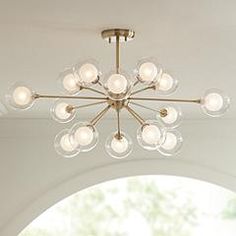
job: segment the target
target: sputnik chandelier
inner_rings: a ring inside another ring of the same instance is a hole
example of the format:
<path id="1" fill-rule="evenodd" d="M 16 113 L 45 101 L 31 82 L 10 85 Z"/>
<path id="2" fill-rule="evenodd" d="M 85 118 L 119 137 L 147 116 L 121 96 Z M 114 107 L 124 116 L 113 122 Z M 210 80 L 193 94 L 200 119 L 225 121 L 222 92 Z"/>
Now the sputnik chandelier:
<path id="1" fill-rule="evenodd" d="M 54 144 L 57 152 L 61 155 L 68 158 L 76 156 L 81 152 L 86 152 L 92 150 L 96 145 L 98 141 L 98 134 L 96 125 L 110 109 L 115 109 L 117 116 L 117 130 L 108 137 L 105 143 L 105 148 L 109 155 L 115 158 L 121 159 L 126 157 L 131 153 L 133 144 L 131 139 L 121 128 L 121 120 L 120 116 L 121 110 L 127 110 L 140 125 L 137 131 L 137 138 L 138 142 L 144 149 L 151 150 L 155 150 L 166 156 L 170 156 L 176 154 L 180 149 L 182 145 L 183 139 L 180 133 L 175 129 L 179 124 L 181 120 L 181 110 L 174 104 L 179 103 L 188 103 L 199 104 L 204 112 L 210 116 L 219 116 L 223 114 L 229 106 L 229 99 L 224 93 L 217 89 L 209 89 L 202 98 L 196 99 L 181 99 L 165 98 L 157 96 L 153 97 L 140 97 L 136 96 L 143 91 L 148 90 L 156 90 L 161 95 L 168 95 L 177 89 L 177 81 L 163 70 L 155 60 L 151 59 L 144 59 L 139 61 L 132 77 L 120 69 L 120 43 L 129 41 L 133 39 L 135 35 L 134 31 L 127 29 L 108 29 L 101 32 L 102 38 L 111 43 L 115 42 L 116 48 L 116 63 L 115 70 L 108 73 L 101 81 L 102 75 L 96 62 L 92 61 L 86 61 L 76 65 L 60 74 L 59 79 L 63 88 L 67 95 L 46 95 L 35 92 L 29 87 L 22 83 L 18 83 L 11 87 L 6 97 L 9 103 L 13 108 L 22 109 L 27 109 L 31 107 L 36 100 L 45 99 L 56 99 L 51 110 L 52 118 L 60 123 L 66 123 L 75 118 L 76 111 L 85 107 L 91 107 L 100 104 L 105 104 L 105 108 L 88 122 L 79 122 L 73 125 L 71 129 L 64 129 L 56 136 Z M 150 110 L 156 113 L 156 120 L 146 120 L 134 110 L 134 107 L 140 107 L 144 109 Z M 146 101 L 158 102 L 160 108 L 156 109 L 137 102 Z M 85 89 L 98 94 L 97 96 L 84 96 L 80 95 Z M 90 100 L 90 103 L 84 104 L 78 102 L 82 100 Z M 140 83 L 144 87 L 140 89 L 134 88 Z M 98 90 L 92 86 L 100 86 L 102 90 Z"/>

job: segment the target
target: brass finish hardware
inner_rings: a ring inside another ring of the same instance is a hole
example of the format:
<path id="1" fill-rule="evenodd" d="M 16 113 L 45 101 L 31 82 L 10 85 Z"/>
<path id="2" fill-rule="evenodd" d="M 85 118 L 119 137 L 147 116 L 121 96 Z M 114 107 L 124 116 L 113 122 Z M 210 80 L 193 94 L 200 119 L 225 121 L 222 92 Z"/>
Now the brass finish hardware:
<path id="1" fill-rule="evenodd" d="M 102 119 L 103 117 L 107 112 L 110 108 L 112 106 L 109 105 L 105 108 L 94 117 L 90 122 L 92 125 L 96 125 L 98 122 L 98 121 Z"/>
<path id="2" fill-rule="evenodd" d="M 124 135 L 121 133 L 119 135 L 118 131 L 114 136 L 116 139 L 121 140 Z"/>
<path id="3" fill-rule="evenodd" d="M 111 107 L 117 110 L 118 109 L 122 109 L 125 105 L 127 101 L 128 100 L 116 100 L 108 99 L 107 102 Z"/>
<path id="4" fill-rule="evenodd" d="M 135 36 L 135 31 L 134 31 L 130 29 L 121 29 L 118 28 L 114 29 L 107 29 L 101 32 L 101 34 L 102 38 L 106 40 L 110 43 L 112 42 L 116 42 L 116 37 L 118 36 L 120 38 L 121 42 L 126 42 L 132 40 Z"/>
<path id="5" fill-rule="evenodd" d="M 120 37 L 118 34 L 116 37 L 116 73 L 119 74 L 120 66 Z"/>
<path id="6" fill-rule="evenodd" d="M 123 138 L 121 136 L 121 132 L 120 117 L 120 109 L 118 109 L 120 108 L 116 109 L 117 115 L 117 135 L 118 139 L 119 139 Z"/>
<path id="7" fill-rule="evenodd" d="M 125 107 L 134 118 L 142 125 L 145 123 L 145 120 L 138 114 L 132 109 L 127 105 L 126 107 L 125 105 Z"/>
<path id="8" fill-rule="evenodd" d="M 89 90 L 96 93 L 100 94 L 104 96 L 105 96 L 107 95 L 103 92 L 93 88 L 87 87 L 85 87 L 81 86 L 81 89 L 84 89 Z"/>
<path id="9" fill-rule="evenodd" d="M 74 106 L 70 105 L 69 104 L 66 108 L 66 112 L 68 113 L 72 113 L 74 109 Z"/>
<path id="10" fill-rule="evenodd" d="M 104 85 L 99 81 L 96 83 L 103 88 L 104 88 Z"/>
<path id="11" fill-rule="evenodd" d="M 131 96 L 144 91 L 146 90 L 153 89 L 154 91 L 155 87 L 154 85 L 152 86 L 148 86 L 144 88 L 137 90 L 131 93 Z"/>
<path id="12" fill-rule="evenodd" d="M 133 87 L 134 87 L 138 84 L 139 84 L 140 81 L 138 79 L 134 82 Z"/>
<path id="13" fill-rule="evenodd" d="M 76 96 L 66 95 L 68 96 L 64 95 L 49 95 L 35 94 L 34 97 L 36 99 L 40 98 L 53 99 L 60 99 L 58 98 L 65 99 L 75 99 L 90 100 L 106 100 L 109 98 L 105 97 L 98 97 L 82 96 Z"/>
<path id="14" fill-rule="evenodd" d="M 158 98 L 142 97 L 130 97 L 127 99 L 132 101 L 133 100 L 148 101 L 153 101 L 168 102 L 175 102 L 190 103 L 201 103 L 201 100 L 199 99 L 177 99 L 165 98 L 167 99 L 163 98 Z"/>
<path id="15" fill-rule="evenodd" d="M 130 101 L 129 104 L 130 104 L 141 107 L 148 110 L 155 112 L 160 112 L 160 111 L 150 107 L 137 103 Z"/>
<path id="16" fill-rule="evenodd" d="M 160 110 L 160 115 L 161 117 L 165 117 L 169 114 L 168 113 L 167 109 L 164 108 Z"/>
<path id="17" fill-rule="evenodd" d="M 77 109 L 84 108 L 97 105 L 107 103 L 107 101 L 101 101 L 99 102 L 91 103 L 83 105 L 73 106 L 73 109 Z"/>

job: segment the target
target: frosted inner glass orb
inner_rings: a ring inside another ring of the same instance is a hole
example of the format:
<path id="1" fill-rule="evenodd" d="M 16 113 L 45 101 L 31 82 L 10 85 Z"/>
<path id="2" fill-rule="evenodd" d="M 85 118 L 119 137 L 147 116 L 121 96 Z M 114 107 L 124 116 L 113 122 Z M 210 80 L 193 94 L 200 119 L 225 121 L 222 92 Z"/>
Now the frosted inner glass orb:
<path id="1" fill-rule="evenodd" d="M 207 110 L 208 109 L 210 111 L 218 111 L 223 107 L 223 103 L 224 103 L 223 99 L 221 95 L 217 93 L 211 93 L 207 95 L 204 100 L 204 104 Z"/>
<path id="2" fill-rule="evenodd" d="M 63 78 L 62 84 L 63 82 L 63 86 L 67 91 L 71 92 L 75 92 L 74 91 L 78 90 L 77 80 L 76 79 L 72 73 L 67 75 Z"/>
<path id="3" fill-rule="evenodd" d="M 123 75 L 119 74 L 113 74 L 108 78 L 107 83 L 107 87 L 109 91 L 115 94 L 118 94 L 126 92 L 128 84 L 128 82 L 127 80 Z"/>
<path id="4" fill-rule="evenodd" d="M 20 86 L 16 88 L 13 92 L 12 97 L 15 103 L 20 106 L 24 106 L 30 104 L 32 101 L 32 92 L 29 88 L 22 86 Z"/>
<path id="5" fill-rule="evenodd" d="M 139 68 L 139 75 L 143 81 L 151 82 L 152 81 L 155 79 L 158 73 L 157 68 L 155 64 L 150 62 L 145 62 L 147 63 L 143 63 Z"/>
<path id="6" fill-rule="evenodd" d="M 142 134 L 142 138 L 145 143 L 146 141 L 146 143 L 151 145 L 156 144 L 160 141 L 161 136 L 161 132 L 159 128 L 157 126 L 153 125 L 146 125 L 143 127 Z"/>
<path id="7" fill-rule="evenodd" d="M 67 107 L 70 105 L 64 102 L 60 102 L 62 103 L 57 104 L 55 108 L 55 114 L 59 119 L 64 120 L 68 119 L 71 115 L 72 114 L 67 112 Z"/>
<path id="8" fill-rule="evenodd" d="M 167 124 L 173 124 L 178 118 L 178 114 L 177 110 L 173 107 L 168 107 L 164 109 L 168 110 L 167 111 L 167 115 L 165 117 L 161 117 L 162 120 Z"/>
<path id="9" fill-rule="evenodd" d="M 170 150 L 174 149 L 177 144 L 177 138 L 175 134 L 171 132 L 167 132 L 166 134 L 166 138 L 163 144 L 162 143 L 162 148 L 167 149 L 165 150 Z"/>
<path id="10" fill-rule="evenodd" d="M 79 145 L 83 146 L 87 146 L 88 145 L 93 141 L 94 135 L 92 128 L 87 126 L 83 126 L 85 127 L 79 127 L 76 131 L 74 135 L 74 137 L 76 141 Z"/>
<path id="11" fill-rule="evenodd" d="M 169 74 L 163 73 L 159 81 L 159 89 L 163 91 L 167 91 L 171 89 L 172 88 L 174 84 L 174 80 Z"/>
<path id="12" fill-rule="evenodd" d="M 87 63 L 83 65 L 82 65 L 79 70 L 79 75 L 81 80 L 86 83 L 91 83 L 97 80 L 98 74 L 98 70 L 93 64 Z"/>
<path id="13" fill-rule="evenodd" d="M 75 145 L 72 139 L 71 140 L 69 134 L 66 134 L 62 136 L 60 141 L 60 145 L 63 150 L 67 152 L 71 152 L 75 150 Z"/>
<path id="14" fill-rule="evenodd" d="M 114 152 L 118 153 L 122 153 L 126 151 L 128 148 L 128 140 L 124 137 L 120 138 L 122 139 L 116 139 L 118 138 L 114 137 L 111 142 L 111 148 L 112 148 Z"/>

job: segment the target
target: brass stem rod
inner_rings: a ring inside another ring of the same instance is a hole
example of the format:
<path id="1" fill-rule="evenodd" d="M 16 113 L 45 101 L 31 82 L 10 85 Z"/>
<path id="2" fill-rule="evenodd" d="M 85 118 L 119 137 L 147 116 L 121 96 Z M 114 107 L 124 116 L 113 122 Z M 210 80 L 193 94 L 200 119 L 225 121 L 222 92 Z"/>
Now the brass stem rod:
<path id="1" fill-rule="evenodd" d="M 119 35 L 116 35 L 116 73 L 119 74 L 120 66 L 120 39 Z"/>
<path id="2" fill-rule="evenodd" d="M 92 125 L 96 125 L 99 120 L 103 117 L 110 108 L 112 106 L 109 105 L 105 108 L 94 117 L 90 122 Z"/>
<path id="3" fill-rule="evenodd" d="M 153 86 L 148 86 L 144 88 L 142 88 L 131 93 L 131 96 L 144 91 L 147 90 L 152 89 L 155 87 Z"/>
<path id="4" fill-rule="evenodd" d="M 99 102 L 91 103 L 83 105 L 73 106 L 74 109 L 77 109 L 84 108 L 97 105 L 105 103 L 107 103 L 107 101 L 101 101 Z"/>
<path id="5" fill-rule="evenodd" d="M 147 106 L 133 102 L 129 102 L 129 104 L 130 104 L 141 107 L 148 110 L 160 113 L 160 111 Z"/>
<path id="6" fill-rule="evenodd" d="M 104 85 L 99 81 L 96 83 L 103 88 L 104 88 Z"/>
<path id="7" fill-rule="evenodd" d="M 133 87 L 135 87 L 139 82 L 139 81 L 136 77 L 137 80 L 134 82 Z"/>
<path id="8" fill-rule="evenodd" d="M 118 138 L 119 140 L 121 137 L 121 132 L 120 119 L 120 110 L 118 107 L 117 112 L 117 126 L 118 132 L 117 130 Z"/>
<path id="9" fill-rule="evenodd" d="M 127 99 L 132 101 L 133 100 L 148 101 L 153 101 L 168 102 L 176 102 L 191 103 L 196 103 L 200 104 L 201 102 L 201 100 L 199 99 L 175 99 L 165 98 L 167 99 L 163 98 L 157 98 L 141 97 L 131 97 Z"/>
<path id="10" fill-rule="evenodd" d="M 145 120 L 138 114 L 132 109 L 128 106 L 126 106 L 126 108 L 131 115 L 142 125 L 145 123 Z"/>
<path id="11" fill-rule="evenodd" d="M 77 99 L 92 100 L 108 100 L 108 98 L 106 97 L 98 97 L 82 96 L 74 96 L 66 95 L 68 96 L 64 95 L 49 95 L 35 94 L 34 97 L 36 99 L 40 98 L 53 99 L 61 98 L 62 99 Z"/>
<path id="12" fill-rule="evenodd" d="M 103 92 L 93 88 L 87 87 L 83 87 L 80 89 L 84 89 L 89 90 L 96 93 L 106 96 L 107 95 Z"/>

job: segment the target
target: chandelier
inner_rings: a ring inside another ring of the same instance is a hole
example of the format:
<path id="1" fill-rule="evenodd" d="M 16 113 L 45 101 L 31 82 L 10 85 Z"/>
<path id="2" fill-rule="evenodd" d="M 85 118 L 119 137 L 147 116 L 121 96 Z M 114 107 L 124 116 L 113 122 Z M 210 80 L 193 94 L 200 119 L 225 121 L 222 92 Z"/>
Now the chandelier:
<path id="1" fill-rule="evenodd" d="M 55 138 L 54 145 L 57 153 L 67 158 L 73 157 L 77 155 L 81 152 L 86 152 L 92 150 L 97 144 L 99 135 L 96 126 L 97 124 L 111 108 L 116 111 L 116 121 L 117 129 L 105 140 L 105 148 L 108 154 L 113 157 L 119 159 L 127 157 L 132 151 L 133 147 L 133 143 L 130 137 L 121 128 L 121 119 L 120 114 L 122 110 L 127 110 L 130 114 L 140 125 L 137 131 L 137 141 L 144 149 L 157 151 L 163 155 L 170 156 L 178 153 L 183 143 L 183 139 L 180 133 L 176 128 L 180 123 L 182 116 L 180 109 L 176 105 L 176 103 L 186 103 L 199 104 L 205 114 L 213 117 L 220 116 L 228 109 L 230 101 L 228 96 L 218 89 L 209 89 L 200 99 L 182 99 L 166 98 L 159 95 L 168 95 L 172 93 L 176 90 L 178 83 L 176 79 L 162 69 L 155 59 L 151 58 L 143 59 L 138 62 L 136 68 L 131 76 L 120 68 L 120 43 L 132 40 L 135 36 L 135 32 L 129 29 L 108 29 L 101 32 L 102 38 L 111 43 L 115 42 L 116 52 L 116 59 L 115 70 L 110 72 L 104 76 L 100 72 L 97 62 L 90 60 L 77 64 L 59 74 L 59 81 L 67 95 L 50 95 L 37 93 L 28 86 L 23 83 L 16 83 L 9 90 L 6 98 L 11 107 L 18 109 L 27 109 L 31 107 L 36 100 L 47 99 L 54 99 L 55 101 L 51 109 L 51 114 L 53 119 L 60 123 L 66 123 L 72 121 L 76 116 L 76 112 L 80 109 L 87 107 L 92 107 L 102 103 L 106 106 L 89 121 L 75 123 L 71 128 L 62 130 Z M 155 112 L 156 120 L 147 120 L 135 111 L 135 106 Z M 157 96 L 147 97 L 139 97 L 138 94 L 146 90 L 152 90 L 157 91 Z M 149 107 L 139 102 L 142 101 L 150 101 L 159 103 L 158 109 L 154 106 Z M 95 96 L 82 96 L 85 89 L 97 95 Z M 91 101 L 86 104 L 81 104 L 81 100 Z M 144 86 L 138 90 L 137 85 Z"/>

